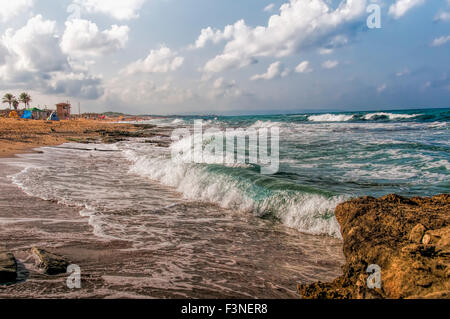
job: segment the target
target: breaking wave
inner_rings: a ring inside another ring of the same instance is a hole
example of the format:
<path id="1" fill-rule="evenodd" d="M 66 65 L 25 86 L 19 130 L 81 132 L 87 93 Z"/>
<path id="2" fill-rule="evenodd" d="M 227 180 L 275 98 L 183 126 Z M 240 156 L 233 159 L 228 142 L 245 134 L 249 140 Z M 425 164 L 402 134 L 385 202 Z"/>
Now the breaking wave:
<path id="1" fill-rule="evenodd" d="M 167 186 L 173 187 L 187 199 L 216 204 L 224 208 L 248 212 L 263 218 L 280 220 L 284 224 L 305 233 L 320 235 L 329 235 L 340 239 L 340 229 L 334 214 L 335 207 L 346 198 L 342 196 L 333 196 L 309 187 L 304 187 L 288 181 L 282 181 L 272 177 L 262 176 L 258 173 L 244 168 L 233 168 L 216 165 L 208 165 L 177 163 L 164 156 L 153 157 L 131 150 L 125 151 L 126 157 L 133 163 L 129 172 L 158 181 Z"/>
<path id="2" fill-rule="evenodd" d="M 403 114 L 380 112 L 375 113 L 361 114 L 328 114 L 312 115 L 308 117 L 308 121 L 317 122 L 336 122 L 359 121 L 366 121 L 389 120 L 393 121 L 397 120 L 401 120 L 412 119 L 421 116 L 420 114 Z"/>
<path id="3" fill-rule="evenodd" d="M 389 120 L 406 119 L 411 119 L 420 116 L 419 114 L 400 114 L 388 113 L 380 112 L 378 113 L 374 113 L 368 114 L 363 117 L 366 120 L 374 120 L 378 118 L 388 118 Z"/>
<path id="4" fill-rule="evenodd" d="M 354 115 L 336 114 L 324 114 L 320 115 L 313 115 L 308 117 L 309 122 L 310 121 L 317 122 L 343 122 L 352 120 L 354 117 Z"/>

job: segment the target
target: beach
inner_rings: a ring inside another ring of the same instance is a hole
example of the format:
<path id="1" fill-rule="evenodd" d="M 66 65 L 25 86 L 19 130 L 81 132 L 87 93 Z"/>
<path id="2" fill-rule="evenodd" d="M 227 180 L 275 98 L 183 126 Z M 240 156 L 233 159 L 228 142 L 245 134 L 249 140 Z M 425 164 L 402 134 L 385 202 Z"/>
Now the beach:
<path id="1" fill-rule="evenodd" d="M 45 146 L 51 146 L 63 144 L 71 140 L 88 139 L 95 139 L 101 136 L 100 131 L 135 131 L 138 129 L 131 125 L 123 124 L 111 124 L 111 122 L 95 120 L 87 120 L 83 119 L 68 121 L 58 121 L 30 120 L 18 119 L 0 118 L 0 158 L 11 157 L 16 154 L 29 152 L 34 148 Z"/>
<path id="2" fill-rule="evenodd" d="M 19 162 L 15 159 L 3 159 L 1 165 L 0 206 L 0 235 L 4 250 L 13 253 L 18 263 L 18 281 L 15 285 L 0 286 L 0 298 L 300 298 L 295 288 L 298 282 L 310 282 L 326 279 L 331 280 L 340 274 L 340 266 L 343 262 L 340 240 L 328 237 L 307 235 L 272 222 L 263 220 L 247 213 L 225 210 L 215 205 L 187 202 L 178 194 L 164 186 L 142 180 L 139 187 L 133 179 L 133 185 L 161 195 L 176 209 L 165 208 L 168 214 L 177 213 L 173 217 L 164 215 L 164 208 L 154 211 L 155 215 L 131 221 L 130 224 L 141 222 L 152 230 L 137 241 L 117 239 L 97 232 L 90 216 L 80 214 L 81 208 L 27 195 L 7 177 L 19 173 L 21 169 L 12 167 L 6 163 Z M 50 125 L 56 132 L 51 131 L 45 122 L 22 122 L 23 128 L 9 131 L 16 123 L 9 120 L 2 123 L 2 132 L 8 131 L 6 145 L 10 156 L 15 149 L 20 156 L 41 156 L 40 151 L 21 155 L 31 151 L 31 147 L 54 146 L 71 138 L 103 138 L 92 131 L 105 130 L 137 130 L 134 125 L 120 125 L 90 121 L 79 123 L 62 122 Z M 80 267 L 82 272 L 82 289 L 70 290 L 66 284 L 67 274 L 52 276 L 44 274 L 37 266 L 31 250 L 34 246 L 64 257 Z M 126 209 L 123 214 L 132 217 L 134 211 Z M 22 143 L 25 134 L 29 143 Z M 64 132 L 64 137 L 60 136 L 58 132 Z M 53 152 L 50 147 L 45 152 Z"/>
<path id="3" fill-rule="evenodd" d="M 378 117 L 371 114 L 275 116 L 271 117 L 202 118 L 206 127 L 281 128 L 280 173 L 269 176 L 261 175 L 255 167 L 245 164 L 235 166 L 176 162 L 170 156 L 174 146 L 188 153 L 193 141 L 186 137 L 174 143 L 170 135 L 176 128 L 191 128 L 193 118 L 159 118 L 121 124 L 91 121 L 82 124 L 63 122 L 48 131 L 46 122 L 35 122 L 28 144 L 40 147 L 36 149 L 23 149 L 16 156 L 1 159 L 1 211 L 0 235 L 5 251 L 12 252 L 18 261 L 18 283 L 0 287 L 0 296 L 6 298 L 280 298 L 284 299 L 313 298 L 368 298 L 447 297 L 448 235 L 448 195 L 436 199 L 407 199 L 412 196 L 426 196 L 448 192 L 448 160 L 446 112 L 433 112 L 434 121 L 429 121 L 430 115 L 411 112 Z M 67 274 L 45 275 L 31 252 L 33 247 L 61 256 L 81 268 L 82 288 L 71 290 L 66 285 Z M 366 290 L 367 268 L 370 264 L 380 265 L 387 273 L 386 290 Z M 24 130 L 11 131 L 4 126 L 10 149 L 23 138 Z M 409 272 L 424 278 L 417 288 Z M 394 262 L 406 267 L 400 277 Z M 395 213 L 399 218 L 393 222 L 390 215 Z M 48 144 L 41 144 L 42 133 Z M 208 144 L 209 138 L 206 133 L 203 140 Z M 442 222 L 429 222 L 439 217 Z M 427 265 L 437 268 L 430 272 Z M 417 259 L 426 266 L 418 266 Z"/>
<path id="4" fill-rule="evenodd" d="M 303 305 L 311 307 L 315 315 L 343 304 L 332 302 L 323 307 L 309 299 L 395 299 L 450 299 L 450 63 L 450 0 L 433 1 L 417 0 L 289 0 L 268 2 L 210 1 L 194 6 L 187 1 L 130 0 L 126 1 L 85 0 L 48 1 L 20 0 L 5 2 L 0 17 L 0 299 L 157 299 L 143 306 L 179 317 L 276 317 L 279 310 L 289 310 L 298 315 Z"/>

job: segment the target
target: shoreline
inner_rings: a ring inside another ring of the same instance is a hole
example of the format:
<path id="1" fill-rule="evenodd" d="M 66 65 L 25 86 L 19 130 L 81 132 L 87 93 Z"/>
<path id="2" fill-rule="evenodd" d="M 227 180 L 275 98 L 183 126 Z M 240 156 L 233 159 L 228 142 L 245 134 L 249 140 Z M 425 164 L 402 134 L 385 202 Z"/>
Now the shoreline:
<path id="1" fill-rule="evenodd" d="M 290 294 L 284 296 L 318 299 L 327 298 L 450 298 L 449 275 L 449 245 L 450 195 L 441 195 L 430 198 L 406 198 L 395 195 L 389 195 L 378 199 L 367 197 L 351 200 L 341 204 L 336 209 L 336 216 L 340 224 L 344 241 L 343 245 L 346 262 L 342 269 L 344 274 L 330 283 L 298 284 L 298 296 Z M 154 288 L 151 293 L 130 289 L 126 293 L 109 285 L 121 287 L 130 286 L 122 276 L 122 268 L 126 260 L 146 260 L 150 263 L 154 255 L 132 250 L 132 245 L 125 240 L 104 240 L 94 235 L 86 217 L 80 216 L 78 208 L 70 207 L 28 196 L 7 180 L 0 182 L 1 195 L 0 202 L 4 209 L 0 216 L 0 237 L 7 245 L 4 249 L 15 254 L 22 267 L 18 277 L 32 281 L 23 292 L 19 284 L 8 286 L 0 286 L 0 297 L 13 296 L 23 298 L 32 298 L 43 288 L 50 291 L 44 295 L 50 298 L 141 298 L 145 297 L 182 298 L 189 297 L 202 298 L 203 294 L 187 294 L 181 291 L 166 291 L 160 288 Z M 25 120 L 19 133 L 13 131 L 1 145 L 10 144 L 9 152 L 18 151 L 7 157 L 12 159 L 16 154 L 33 152 L 33 148 L 58 145 L 67 142 L 106 142 L 113 143 L 123 138 L 139 135 L 139 125 L 122 124 L 93 121 L 84 121 L 75 126 L 63 122 L 49 131 L 46 122 L 36 123 L 34 130 Z M 31 259 L 30 249 L 39 246 L 83 264 L 83 268 L 88 270 L 88 276 L 83 278 L 89 292 L 72 292 L 61 286 L 65 275 L 53 277 L 54 284 L 46 285 L 48 277 L 40 273 Z M 367 266 L 373 264 L 381 266 L 383 285 L 381 289 L 368 289 L 366 283 L 368 277 Z M 22 226 L 27 225 L 33 230 L 25 238 L 20 232 L 9 230 L 5 225 Z M 236 297 L 236 295 L 224 295 L 217 292 L 216 298 Z M 29 143 L 22 144 L 20 140 L 26 138 Z M 14 168 L 5 169 L 4 176 Z M 12 212 L 17 220 L 10 220 Z M 33 129 L 24 132 L 23 127 Z M 273 293 L 260 291 L 262 295 Z M 39 124 L 44 127 L 43 131 L 39 129 Z M 114 261 L 120 264 L 110 266 Z M 274 293 L 270 298 L 278 296 Z M 15 143 L 20 147 L 14 148 Z"/>
<path id="2" fill-rule="evenodd" d="M 259 270 L 254 273 L 260 262 L 245 259 L 246 251 L 242 250 L 243 256 L 236 256 L 238 264 L 220 263 L 220 271 L 223 271 L 224 280 L 216 283 L 206 279 L 204 285 L 194 286 L 189 281 L 177 283 L 179 274 L 177 270 L 171 275 L 172 267 L 164 265 L 164 260 L 170 251 L 136 250 L 130 241 L 116 239 L 112 240 L 96 236 L 89 222 L 89 218 L 80 215 L 80 208 L 67 206 L 53 201 L 48 201 L 28 195 L 4 177 L 19 172 L 16 168 L 0 163 L 1 172 L 0 177 L 0 241 L 5 244 L 0 250 L 12 253 L 17 261 L 17 281 L 8 285 L 0 284 L 0 299 L 32 299 L 36 298 L 57 299 L 145 299 L 149 298 L 176 299 L 247 299 L 251 298 L 274 299 L 301 299 L 295 288 L 300 278 L 305 278 L 303 282 L 312 282 L 308 277 L 331 279 L 338 275 L 343 261 L 340 253 L 342 241 L 329 237 L 303 234 L 282 225 L 276 225 L 245 213 L 238 213 L 230 218 L 246 225 L 260 225 L 252 236 L 261 239 L 272 235 L 280 241 L 272 249 L 278 249 L 267 253 L 281 255 L 275 258 L 281 265 L 268 264 L 268 268 L 283 266 L 298 277 L 285 276 L 284 286 L 279 286 L 272 274 Z M 68 274 L 46 275 L 37 264 L 32 252 L 34 247 L 65 258 L 69 263 L 79 265 L 81 269 L 82 289 L 70 289 L 65 285 Z M 190 269 L 195 281 L 219 275 L 215 271 L 210 274 L 208 270 L 201 268 Z M 278 248 L 287 233 L 298 237 L 295 243 L 288 243 L 287 247 L 296 248 L 289 252 Z M 249 281 L 240 287 L 225 284 L 227 278 Z M 317 274 L 304 274 L 296 267 L 318 267 Z M 234 267 L 242 264 L 249 268 L 247 275 L 243 277 Z M 299 261 L 288 266 L 283 264 L 294 258 Z M 320 258 L 311 256 L 325 253 L 329 256 Z M 194 260 L 198 257 L 194 255 L 186 258 Z M 242 239 L 236 238 L 237 243 Z M 213 251 L 220 248 L 215 246 Z M 221 257 L 217 256 L 219 262 Z"/>
<path id="3" fill-rule="evenodd" d="M 110 134 L 119 135 L 124 132 L 133 133 L 139 131 L 139 125 L 125 124 L 96 120 L 73 120 L 56 122 L 41 120 L 8 119 L 4 118 L 0 118 L 0 158 L 11 158 L 18 154 L 33 153 L 33 149 L 48 146 L 55 146 L 63 144 L 67 142 L 86 142 L 98 140 L 106 137 Z"/>
<path id="4" fill-rule="evenodd" d="M 208 210 L 211 219 L 219 217 L 229 219 L 230 229 L 237 233 L 248 232 L 246 238 L 214 239 L 218 233 L 214 231 L 204 233 L 204 237 L 211 237 L 215 244 L 205 250 L 206 255 L 232 247 L 242 246 L 233 262 L 222 264 L 220 253 L 214 258 L 219 264 L 209 270 L 209 262 L 194 255 L 185 257 L 191 262 L 195 261 L 196 267 L 184 269 L 190 275 L 184 279 L 180 279 L 177 268 L 171 269 L 175 265 L 161 263 L 176 248 L 157 250 L 135 250 L 130 242 L 123 240 L 112 240 L 96 237 L 87 217 L 80 216 L 80 208 L 71 207 L 29 196 L 5 177 L 16 173 L 17 169 L 0 162 L 2 170 L 0 181 L 0 240 L 7 245 L 1 249 L 12 252 L 17 262 L 18 281 L 10 285 L 0 285 L 0 298 L 176 298 L 235 298 L 300 299 L 296 289 L 297 282 L 309 282 L 322 278 L 331 279 L 338 275 L 343 261 L 340 252 L 341 242 L 335 239 L 301 234 L 282 225 L 276 225 L 245 213 L 230 213 L 212 205 Z M 54 276 L 46 275 L 36 264 L 32 252 L 33 247 L 67 258 L 69 262 L 80 265 L 82 272 L 82 290 L 71 290 L 65 286 L 66 273 Z M 115 125 L 105 133 L 105 127 L 94 122 L 93 132 L 77 131 L 82 133 L 76 138 L 110 142 L 142 134 L 135 125 Z M 260 249 L 275 257 L 276 263 L 266 262 L 267 256 L 261 255 L 254 259 L 246 257 L 250 246 L 240 241 L 248 239 Z M 179 232 L 196 242 L 195 234 L 190 235 L 186 225 L 169 230 Z M 217 271 L 223 272 L 223 282 L 230 280 L 230 284 L 216 283 Z M 286 267 L 285 275 L 279 276 L 278 271 L 272 272 L 272 267 Z M 29 148 L 56 145 L 47 140 L 47 145 L 36 144 Z M 75 136 L 70 132 L 62 142 L 73 142 L 65 139 Z M 294 251 L 278 248 L 283 247 L 295 247 Z M 323 257 L 314 256 L 320 251 Z M 309 267 L 315 267 L 316 271 L 310 271 Z M 176 261 L 183 264 L 183 258 Z M 303 274 L 302 267 L 308 270 Z M 180 254 L 186 248 L 181 247 Z"/>

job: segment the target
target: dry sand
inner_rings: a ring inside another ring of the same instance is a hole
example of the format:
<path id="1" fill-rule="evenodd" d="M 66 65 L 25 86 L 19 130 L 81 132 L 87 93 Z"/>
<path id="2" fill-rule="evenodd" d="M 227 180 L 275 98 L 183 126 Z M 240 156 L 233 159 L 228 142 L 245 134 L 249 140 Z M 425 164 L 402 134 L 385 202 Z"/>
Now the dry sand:
<path id="1" fill-rule="evenodd" d="M 48 146 L 59 145 L 75 139 L 98 138 L 101 136 L 99 130 L 114 131 L 118 130 L 127 131 L 133 131 L 137 130 L 133 125 L 125 124 L 117 124 L 112 122 L 95 120 L 76 120 L 55 122 L 49 121 L 0 118 L 0 158 L 11 157 L 19 153 L 31 153 L 33 148 Z"/>

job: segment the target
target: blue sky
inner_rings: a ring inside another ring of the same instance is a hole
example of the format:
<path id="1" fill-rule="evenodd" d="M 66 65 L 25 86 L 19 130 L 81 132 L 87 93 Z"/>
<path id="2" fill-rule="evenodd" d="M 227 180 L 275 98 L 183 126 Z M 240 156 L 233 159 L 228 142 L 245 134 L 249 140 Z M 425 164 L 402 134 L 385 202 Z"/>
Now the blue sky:
<path id="1" fill-rule="evenodd" d="M 240 114 L 343 110 L 367 110 L 450 107 L 450 0 L 351 0 L 286 0 L 282 1 L 260 0 L 233 1 L 205 0 L 18 0 L 12 1 L 0 0 L 3 9 L 0 15 L 0 93 L 28 91 L 32 94 L 33 104 L 43 106 L 66 100 L 81 104 L 83 111 L 117 111 L 146 114 Z M 368 29 L 366 21 L 369 15 L 365 8 L 374 3 L 381 7 L 381 29 Z"/>

